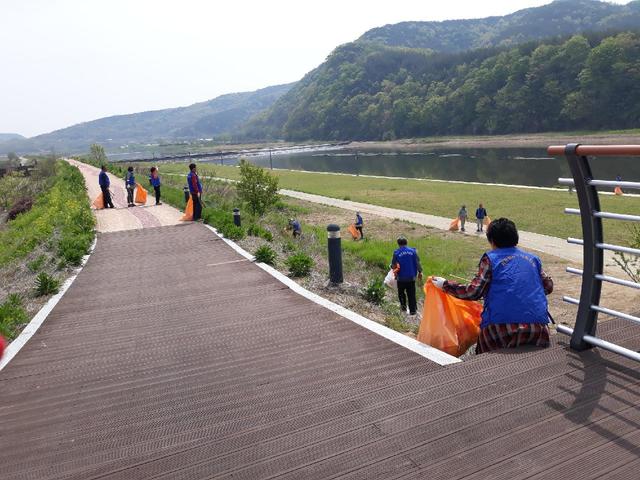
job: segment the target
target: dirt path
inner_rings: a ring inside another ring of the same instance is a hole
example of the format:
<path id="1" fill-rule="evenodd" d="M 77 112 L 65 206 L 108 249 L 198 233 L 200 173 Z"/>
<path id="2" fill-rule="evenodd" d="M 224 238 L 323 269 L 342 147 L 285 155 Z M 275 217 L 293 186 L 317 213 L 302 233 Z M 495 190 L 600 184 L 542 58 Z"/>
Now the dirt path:
<path id="1" fill-rule="evenodd" d="M 127 208 L 124 180 L 113 175 L 109 174 L 111 182 L 110 188 L 116 209 L 110 209 L 94 210 L 97 221 L 96 231 L 101 232 L 111 232 L 179 224 L 182 212 L 166 204 L 155 206 L 155 199 L 151 193 L 148 195 L 146 205 Z M 101 192 L 98 182 L 99 169 L 75 160 L 67 159 L 69 163 L 79 168 L 85 179 L 90 200 L 96 198 Z M 147 183 L 146 179 L 138 179 L 143 186 Z"/>

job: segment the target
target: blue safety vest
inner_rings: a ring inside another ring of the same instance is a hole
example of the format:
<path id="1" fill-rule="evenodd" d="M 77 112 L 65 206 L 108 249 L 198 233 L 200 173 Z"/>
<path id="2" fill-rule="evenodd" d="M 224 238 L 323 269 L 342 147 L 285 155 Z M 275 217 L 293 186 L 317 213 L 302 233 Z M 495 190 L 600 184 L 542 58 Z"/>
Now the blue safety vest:
<path id="1" fill-rule="evenodd" d="M 397 279 L 400 281 L 414 281 L 418 273 L 418 255 L 416 249 L 407 246 L 403 246 L 394 251 L 392 261 L 392 265 L 397 262 L 400 266 L 400 270 Z"/>
<path id="2" fill-rule="evenodd" d="M 520 323 L 541 324 L 548 324 L 548 305 L 541 277 L 542 265 L 538 257 L 514 247 L 493 250 L 487 253 L 492 269 L 492 275 L 487 294 L 485 295 L 484 308 L 482 315 L 481 328 L 494 324 Z"/>

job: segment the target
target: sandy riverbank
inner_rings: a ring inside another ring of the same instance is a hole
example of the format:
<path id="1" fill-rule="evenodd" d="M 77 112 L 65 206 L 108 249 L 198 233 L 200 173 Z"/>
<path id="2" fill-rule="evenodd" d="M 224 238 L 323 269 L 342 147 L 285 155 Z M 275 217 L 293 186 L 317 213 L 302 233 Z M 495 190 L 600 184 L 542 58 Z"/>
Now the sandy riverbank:
<path id="1" fill-rule="evenodd" d="M 636 132 L 616 133 L 561 133 L 522 134 L 487 136 L 431 137 L 412 139 L 404 139 L 389 141 L 351 142 L 347 147 L 365 150 L 395 150 L 418 151 L 428 148 L 545 148 L 550 145 L 563 145 L 569 143 L 596 144 L 640 144 L 640 131 Z"/>

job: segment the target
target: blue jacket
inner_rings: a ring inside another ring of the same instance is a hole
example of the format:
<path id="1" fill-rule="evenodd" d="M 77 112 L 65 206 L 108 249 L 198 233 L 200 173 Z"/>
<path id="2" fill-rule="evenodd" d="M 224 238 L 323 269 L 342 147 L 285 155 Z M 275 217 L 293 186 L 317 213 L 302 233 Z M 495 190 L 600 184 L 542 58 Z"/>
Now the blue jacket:
<path id="1" fill-rule="evenodd" d="M 152 175 L 149 176 L 149 181 L 152 186 L 155 187 L 159 187 L 161 184 L 159 175 L 156 175 L 155 177 Z"/>
<path id="2" fill-rule="evenodd" d="M 399 281 L 413 281 L 419 272 L 422 272 L 422 268 L 420 264 L 420 260 L 418 255 L 416 249 L 407 246 L 403 246 L 394 251 L 391 264 L 393 266 L 400 264 L 400 270 L 397 279 Z"/>
<path id="3" fill-rule="evenodd" d="M 108 176 L 106 172 L 102 171 L 101 171 L 99 175 L 99 185 L 102 187 L 109 187 L 110 185 L 110 181 Z"/>
<path id="4" fill-rule="evenodd" d="M 363 220 L 361 216 L 360 215 L 356 215 L 356 221 L 355 225 L 360 226 L 364 225 L 363 224 Z"/>
<path id="5" fill-rule="evenodd" d="M 135 178 L 133 172 L 127 172 L 125 178 L 125 182 L 126 186 L 136 187 L 134 186 L 136 185 Z"/>
<path id="6" fill-rule="evenodd" d="M 482 317 L 481 328 L 494 324 L 520 323 L 539 324 L 548 324 L 548 305 L 542 281 L 542 269 L 541 260 L 536 256 L 514 247 L 493 250 L 486 253 L 491 263 L 492 273 L 491 279 L 485 299 Z"/>
<path id="7" fill-rule="evenodd" d="M 486 209 L 484 208 L 479 208 L 476 210 L 476 214 L 475 214 L 477 219 L 484 219 L 487 215 Z"/>
<path id="8" fill-rule="evenodd" d="M 291 224 L 293 231 L 300 232 L 301 232 L 301 227 L 300 223 L 296 220 L 294 220 Z"/>
<path id="9" fill-rule="evenodd" d="M 189 172 L 187 176 L 187 185 L 188 183 L 190 193 L 194 194 L 201 193 L 202 191 L 202 186 L 201 182 L 200 182 L 197 174 L 193 172 Z"/>

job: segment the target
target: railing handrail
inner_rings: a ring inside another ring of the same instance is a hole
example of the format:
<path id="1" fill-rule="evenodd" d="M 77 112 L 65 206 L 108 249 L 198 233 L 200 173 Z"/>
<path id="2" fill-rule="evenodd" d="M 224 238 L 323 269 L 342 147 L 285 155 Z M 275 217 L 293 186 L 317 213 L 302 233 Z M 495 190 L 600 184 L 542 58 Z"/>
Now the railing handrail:
<path id="1" fill-rule="evenodd" d="M 594 155 L 599 156 L 640 156 L 640 145 L 579 145 L 576 149 L 575 154 L 582 156 L 590 156 Z M 557 146 L 549 146 L 547 149 L 547 153 L 551 156 L 564 156 L 566 152 L 564 144 Z"/>

